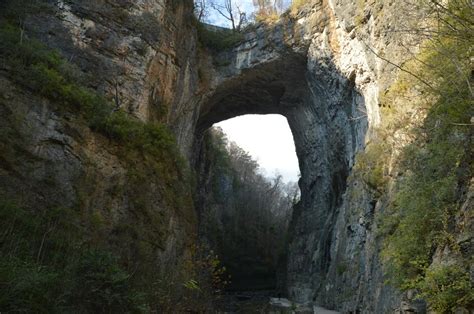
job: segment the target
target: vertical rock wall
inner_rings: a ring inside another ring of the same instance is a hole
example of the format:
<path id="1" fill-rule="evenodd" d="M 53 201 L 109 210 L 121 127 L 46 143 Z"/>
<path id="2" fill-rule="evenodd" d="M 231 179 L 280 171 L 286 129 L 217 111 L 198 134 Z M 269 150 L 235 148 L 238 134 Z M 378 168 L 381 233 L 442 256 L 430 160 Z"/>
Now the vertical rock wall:
<path id="1" fill-rule="evenodd" d="M 160 272 L 171 274 L 179 268 L 177 263 L 183 260 L 188 248 L 195 244 L 197 225 L 192 198 L 191 186 L 181 181 L 170 187 L 164 175 L 151 166 L 147 157 L 91 130 L 80 115 L 63 110 L 61 101 L 50 101 L 11 79 L 13 68 L 1 61 L 0 68 L 0 120 L 2 139 L 0 154 L 0 197 L 4 200 L 11 200 L 39 215 L 42 211 L 60 207 L 76 210 L 84 219 L 85 227 L 93 233 L 99 233 L 99 241 L 122 258 L 131 269 L 141 264 L 139 273 L 156 275 Z M 197 39 L 192 17 L 193 1 L 45 1 L 34 2 L 40 8 L 33 12 L 24 12 L 24 36 L 37 39 L 59 52 L 62 57 L 79 67 L 88 79 L 87 86 L 106 96 L 115 106 L 145 121 L 157 121 L 168 123 L 174 130 L 183 153 L 191 144 L 196 109 L 195 99 L 199 89 L 197 71 Z M 178 196 L 172 196 L 174 191 L 180 191 Z"/>
<path id="2" fill-rule="evenodd" d="M 296 114 L 305 118 L 299 118 L 292 128 L 296 143 L 302 137 L 304 143 L 298 151 L 302 174 L 302 202 L 295 211 L 291 228 L 292 235 L 289 246 L 287 285 L 289 296 L 303 302 L 311 301 L 327 307 L 344 311 L 357 311 L 372 313 L 390 312 L 400 307 L 401 295 L 394 289 L 384 284 L 383 272 L 379 255 L 381 239 L 376 237 L 375 215 L 384 205 L 363 181 L 351 175 L 356 153 L 364 148 L 365 144 L 371 141 L 373 130 L 379 126 L 381 119 L 379 98 L 396 76 L 396 68 L 376 56 L 373 51 L 385 51 L 386 57 L 396 63 L 402 63 L 405 56 L 401 53 L 400 38 L 389 31 L 395 28 L 397 5 L 390 1 L 365 2 L 355 1 L 314 1 L 299 13 L 297 24 L 304 25 L 305 37 L 309 37 L 307 77 L 310 92 L 305 100 L 305 110 Z M 323 21 L 322 31 L 314 27 Z M 307 120 L 307 125 L 300 123 Z"/>
<path id="3" fill-rule="evenodd" d="M 171 126 L 184 153 L 189 154 L 188 148 L 192 145 L 194 126 L 198 109 L 197 103 L 204 88 L 200 82 L 198 71 L 200 67 L 192 0 L 181 1 L 159 0 L 152 1 L 60 1 L 55 3 L 53 12 L 49 11 L 28 17 L 25 21 L 29 32 L 50 46 L 59 50 L 64 57 L 76 64 L 85 72 L 91 74 L 90 87 L 97 89 L 112 99 L 116 106 L 145 121 L 157 121 L 164 122 Z"/>

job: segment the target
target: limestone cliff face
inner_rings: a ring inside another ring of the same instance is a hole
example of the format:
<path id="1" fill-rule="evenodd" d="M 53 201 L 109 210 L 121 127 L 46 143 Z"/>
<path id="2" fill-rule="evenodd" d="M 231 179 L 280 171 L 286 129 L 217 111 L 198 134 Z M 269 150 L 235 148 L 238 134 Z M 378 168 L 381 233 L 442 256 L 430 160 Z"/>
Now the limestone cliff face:
<path id="1" fill-rule="evenodd" d="M 290 295 L 305 301 L 312 300 L 327 307 L 347 311 L 356 311 L 380 313 L 395 310 L 400 302 L 395 291 L 385 286 L 378 254 L 378 243 L 373 233 L 374 211 L 379 209 L 369 190 L 356 180 L 347 180 L 353 167 L 355 154 L 371 139 L 371 130 L 380 123 L 379 96 L 392 76 L 393 69 L 373 54 L 368 47 L 376 50 L 391 41 L 395 44 L 396 38 L 389 38 L 380 30 L 391 22 L 389 18 L 381 22 L 372 11 L 382 8 L 361 8 L 367 16 L 366 25 L 355 25 L 357 5 L 349 1 L 329 1 L 314 4 L 312 10 L 323 12 L 326 23 L 322 32 L 310 31 L 311 43 L 309 47 L 307 75 L 311 92 L 310 103 L 316 112 L 314 125 L 310 133 L 311 144 L 305 145 L 313 159 L 302 167 L 302 181 L 303 199 L 294 217 L 292 230 L 293 236 L 289 248 L 288 275 L 288 287 Z M 320 20 L 308 7 L 308 13 L 301 13 L 300 23 L 307 25 L 310 20 Z M 393 54 L 393 60 L 400 60 L 402 56 Z"/>
<path id="2" fill-rule="evenodd" d="M 383 51 L 386 57 L 396 63 L 403 63 L 402 40 L 392 33 L 397 9 L 396 1 L 311 0 L 296 16 L 288 14 L 272 27 L 259 25 L 245 34 L 245 41 L 233 48 L 215 55 L 198 47 L 197 35 L 192 16 L 192 1 L 157 0 L 153 1 L 90 1 L 55 2 L 55 11 L 31 15 L 25 20 L 26 32 L 38 37 L 93 77 L 89 85 L 108 96 L 116 106 L 145 121 L 164 121 L 175 133 L 180 150 L 191 165 L 196 162 L 203 132 L 214 123 L 242 114 L 255 113 L 279 113 L 287 118 L 294 136 L 302 177 L 300 183 L 302 199 L 295 209 L 291 225 L 285 283 L 289 297 L 298 301 L 313 301 L 318 304 L 343 311 L 359 311 L 363 313 L 385 313 L 401 307 L 401 293 L 385 285 L 379 256 L 380 241 L 374 233 L 376 212 L 383 210 L 384 201 L 353 173 L 355 157 L 372 138 L 373 130 L 381 124 L 380 96 L 396 77 L 397 69 L 376 56 L 373 51 Z M 166 203 L 164 195 L 171 186 L 164 186 L 159 176 L 149 176 L 140 184 L 129 182 L 126 172 L 143 162 L 137 156 L 132 163 L 120 159 L 119 148 L 70 117 L 59 114 L 49 101 L 17 86 L 8 77 L 9 68 L 0 68 L 1 121 L 22 136 L 17 146 L 18 161 L 4 156 L 0 160 L 0 185 L 10 195 L 21 193 L 23 198 L 45 207 L 58 203 L 64 207 L 80 203 L 84 211 L 106 208 L 111 232 L 118 223 L 147 223 L 136 217 L 132 199 L 140 198 L 156 213 L 161 213 L 167 232 L 163 239 L 147 239 L 161 244 L 156 250 L 158 263 L 171 265 L 183 256 L 183 247 L 196 231 L 197 221 L 192 204 L 180 210 Z"/>
<path id="3" fill-rule="evenodd" d="M 189 147 L 192 143 L 183 143 L 191 138 L 193 119 L 198 108 L 196 104 L 203 87 L 199 85 L 198 68 L 198 54 L 196 32 L 192 16 L 192 1 L 177 2 L 169 0 L 158 1 L 60 1 L 55 4 L 54 16 L 49 12 L 29 17 L 26 22 L 29 31 L 53 48 L 59 49 L 66 58 L 79 65 L 83 71 L 94 74 L 90 85 L 112 98 L 117 107 L 127 111 L 144 121 L 158 121 L 165 122 L 172 126 L 181 147 Z"/>
<path id="4" fill-rule="evenodd" d="M 84 222 L 92 232 L 100 230 L 98 239 L 127 261 L 131 270 L 136 262 L 143 266 L 143 274 L 171 273 L 178 268 L 177 261 L 182 260 L 188 248 L 195 243 L 197 222 L 192 202 L 190 186 L 178 181 L 171 189 L 162 173 L 157 173 L 145 156 L 92 131 L 80 117 L 61 109 L 62 105 L 36 94 L 11 79 L 14 70 L 3 61 L 0 67 L 0 120 L 2 136 L 0 163 L 0 190 L 2 199 L 15 201 L 38 212 L 58 207 L 74 209 L 94 218 Z M 60 1 L 48 2 L 43 11 L 28 13 L 24 18 L 24 35 L 38 39 L 50 47 L 58 50 L 63 58 L 76 65 L 89 76 L 88 87 L 95 89 L 109 98 L 114 105 L 145 121 L 163 121 L 172 125 L 181 147 L 188 147 L 183 142 L 193 137 L 188 135 L 193 124 L 189 122 L 197 108 L 190 100 L 198 90 L 196 66 L 196 34 L 192 22 L 192 1 L 177 2 L 164 1 Z M 181 191 L 174 201 L 169 195 L 173 188 Z M 153 269 L 145 269 L 152 264 Z"/>
<path id="5" fill-rule="evenodd" d="M 393 13 L 397 10 L 394 2 L 386 1 L 362 5 L 358 2 L 348 1 L 315 1 L 313 6 L 308 6 L 299 16 L 298 24 L 306 25 L 307 36 L 311 42 L 308 51 L 307 77 L 310 93 L 309 106 L 313 111 L 313 124 L 309 131 L 305 127 L 305 138 L 310 141 L 305 146 L 306 154 L 312 156 L 310 160 L 299 152 L 299 157 L 302 161 L 302 202 L 296 212 L 292 224 L 293 236 L 289 246 L 288 279 L 287 285 L 290 296 L 306 301 L 312 300 L 327 307 L 345 311 L 356 311 L 376 313 L 390 312 L 401 307 L 401 295 L 385 284 L 379 256 L 380 241 L 373 232 L 376 228 L 374 217 L 383 205 L 363 181 L 351 175 L 355 156 L 372 138 L 372 130 L 378 127 L 382 118 L 380 112 L 380 97 L 395 77 L 396 69 L 376 56 L 373 51 L 386 51 L 389 59 L 396 63 L 402 63 L 404 56 L 400 51 L 400 39 L 391 32 L 396 23 Z M 323 31 L 308 28 L 312 21 L 320 21 L 325 20 Z M 294 132 L 296 141 L 299 132 Z"/>

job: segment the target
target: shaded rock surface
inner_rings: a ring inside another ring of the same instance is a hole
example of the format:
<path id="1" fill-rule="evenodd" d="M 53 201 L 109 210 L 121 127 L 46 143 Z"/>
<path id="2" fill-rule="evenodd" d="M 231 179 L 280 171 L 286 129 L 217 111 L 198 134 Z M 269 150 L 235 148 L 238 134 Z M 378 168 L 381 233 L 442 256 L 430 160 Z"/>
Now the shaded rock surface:
<path id="1" fill-rule="evenodd" d="M 189 247 L 196 241 L 197 222 L 189 186 L 177 184 L 183 188 L 180 198 L 183 202 L 178 208 L 170 201 L 165 179 L 161 174 L 150 176 L 155 171 L 142 156 L 130 154 L 125 147 L 91 130 L 80 116 L 64 111 L 58 104 L 38 95 L 11 79 L 11 68 L 2 61 L 0 67 L 0 120 L 2 139 L 0 155 L 0 197 L 4 200 L 12 200 L 38 214 L 57 207 L 77 210 L 84 217 L 94 217 L 93 221 L 84 221 L 89 230 L 101 229 L 100 240 L 111 250 L 120 255 L 130 269 L 142 265 L 138 273 L 150 271 L 147 266 L 154 265 L 153 274 L 170 273 L 177 269 L 177 261 L 183 260 Z M 180 106 L 193 91 L 193 80 L 186 71 L 196 61 L 194 28 L 186 17 L 192 16 L 192 2 L 172 6 L 170 1 L 60 1 L 46 2 L 50 5 L 47 9 L 25 17 L 25 36 L 37 38 L 61 53 L 62 57 L 75 64 L 90 77 L 87 86 L 104 94 L 118 107 L 144 120 L 172 121 L 178 114 L 182 118 Z M 135 180 L 140 173 L 147 173 L 146 179 Z M 185 87 L 184 76 L 189 77 Z M 176 87 L 177 82 L 184 83 Z"/>

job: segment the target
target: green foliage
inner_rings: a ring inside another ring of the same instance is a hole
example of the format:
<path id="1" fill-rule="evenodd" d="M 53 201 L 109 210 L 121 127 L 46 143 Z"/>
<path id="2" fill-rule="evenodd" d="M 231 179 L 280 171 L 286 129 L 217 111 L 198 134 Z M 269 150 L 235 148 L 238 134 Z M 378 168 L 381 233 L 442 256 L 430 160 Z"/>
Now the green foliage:
<path id="1" fill-rule="evenodd" d="M 44 313 L 51 312 L 63 302 L 63 298 L 57 299 L 62 292 L 59 285 L 61 274 L 34 263 L 14 258 L 0 257 L 0 309 L 7 311 Z M 55 304 L 52 300 L 60 304 Z"/>
<path id="2" fill-rule="evenodd" d="M 358 154 L 356 158 L 355 168 L 354 169 L 359 176 L 360 174 L 366 183 L 378 196 L 385 191 L 387 181 L 386 172 L 386 164 L 390 154 L 390 148 L 385 144 L 379 141 L 368 144 L 364 151 Z"/>
<path id="3" fill-rule="evenodd" d="M 224 29 L 210 29 L 204 24 L 198 22 L 197 27 L 198 35 L 200 43 L 205 47 L 209 49 L 214 52 L 220 52 L 232 48 L 240 43 L 244 39 L 244 35 L 240 32 Z"/>
<path id="4" fill-rule="evenodd" d="M 0 246 L 0 310 L 5 311 L 45 313 L 64 312 L 72 309 L 83 312 L 138 311 L 146 307 L 143 298 L 130 286 L 130 276 L 119 264 L 118 259 L 110 253 L 99 248 L 91 249 L 91 243 L 86 243 L 86 229 L 80 222 L 79 216 L 73 211 L 65 209 L 52 209 L 37 213 L 18 206 L 13 203 L 2 200 L 0 204 L 0 226 L 2 231 Z"/>
<path id="5" fill-rule="evenodd" d="M 429 303 L 432 310 L 441 313 L 455 312 L 456 308 L 460 307 L 469 308 L 474 305 L 474 288 L 470 279 L 470 275 L 468 271 L 461 267 L 456 265 L 440 265 L 427 270 L 422 280 L 416 283 L 415 287 L 422 291 L 420 297 L 425 299 Z"/>
<path id="6" fill-rule="evenodd" d="M 138 150 L 164 161 L 169 161 L 168 165 L 174 163 L 183 162 L 179 157 L 174 138 L 166 126 L 159 124 L 146 124 L 139 120 L 130 117 L 130 115 L 122 111 L 115 111 L 107 116 L 99 123 L 97 123 L 95 128 L 110 138 L 121 142 L 131 149 Z M 172 160 L 167 160 L 169 158 Z"/>
<path id="7" fill-rule="evenodd" d="M 84 252 L 78 261 L 77 265 L 73 265 L 72 292 L 72 296 L 69 297 L 77 308 L 82 308 L 84 312 L 97 313 L 102 312 L 117 312 L 145 310 L 144 297 L 143 295 L 134 291 L 131 287 L 130 276 L 119 264 L 117 257 L 108 252 L 97 250 L 90 250 Z"/>
<path id="8" fill-rule="evenodd" d="M 184 283 L 184 287 L 190 290 L 195 290 L 199 291 L 200 289 L 200 288 L 197 281 L 193 279 L 190 279 L 190 280 Z"/>
<path id="9" fill-rule="evenodd" d="M 458 12 L 472 11 L 468 8 L 458 11 L 459 7 L 446 7 L 443 12 L 434 17 L 440 24 L 435 36 L 425 43 L 424 48 L 415 60 L 410 61 L 410 71 L 424 80 L 424 84 L 412 76 L 402 75 L 397 83 L 386 99 L 392 99 L 392 107 L 396 104 L 396 99 L 403 99 L 403 93 L 415 92 L 424 96 L 405 100 L 417 110 L 426 112 L 426 119 L 408 135 L 414 140 L 404 147 L 399 157 L 398 170 L 405 174 L 398 180 L 390 206 L 379 218 L 382 223 L 380 231 L 384 238 L 384 247 L 382 253 L 390 282 L 403 289 L 418 289 L 420 296 L 427 300 L 432 308 L 441 312 L 452 311 L 456 305 L 472 306 L 472 287 L 464 269 L 456 266 L 430 268 L 435 250 L 447 246 L 456 252 L 453 222 L 462 204 L 462 191 L 469 183 L 473 174 L 473 146 L 471 142 L 471 118 L 474 114 L 473 97 L 471 90 L 470 42 L 465 38 L 472 38 L 473 29 L 464 30 L 464 21 L 450 14 Z M 468 5 L 467 2 L 452 1 L 450 5 Z M 404 126 L 398 123 L 390 126 L 400 128 Z M 458 26 L 462 31 L 456 32 Z"/>

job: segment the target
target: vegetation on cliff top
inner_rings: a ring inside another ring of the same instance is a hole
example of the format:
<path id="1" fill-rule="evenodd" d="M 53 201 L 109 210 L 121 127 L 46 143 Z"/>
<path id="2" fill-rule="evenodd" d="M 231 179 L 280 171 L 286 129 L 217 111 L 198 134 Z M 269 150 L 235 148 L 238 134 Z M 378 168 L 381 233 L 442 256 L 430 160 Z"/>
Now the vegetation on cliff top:
<path id="1" fill-rule="evenodd" d="M 279 20 L 282 13 L 287 12 L 291 15 L 296 15 L 298 11 L 307 1 L 305 0 L 292 0 L 288 1 L 278 0 L 271 1 L 267 0 L 253 0 L 253 11 L 248 12 L 244 10 L 239 2 L 234 0 L 194 0 L 196 24 L 199 40 L 202 45 L 214 52 L 220 52 L 234 47 L 240 43 L 245 39 L 244 34 L 247 30 L 252 28 L 255 23 L 272 24 Z M 206 23 L 214 22 L 217 18 L 221 23 L 228 22 L 232 28 L 217 27 Z M 214 19 L 208 19 L 211 15 Z"/>
<path id="2" fill-rule="evenodd" d="M 199 42 L 205 47 L 209 49 L 214 52 L 220 52 L 233 47 L 240 43 L 244 39 L 244 35 L 242 33 L 230 30 L 223 28 L 213 28 L 208 25 L 204 24 L 200 22 L 196 22 Z"/>

